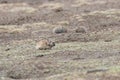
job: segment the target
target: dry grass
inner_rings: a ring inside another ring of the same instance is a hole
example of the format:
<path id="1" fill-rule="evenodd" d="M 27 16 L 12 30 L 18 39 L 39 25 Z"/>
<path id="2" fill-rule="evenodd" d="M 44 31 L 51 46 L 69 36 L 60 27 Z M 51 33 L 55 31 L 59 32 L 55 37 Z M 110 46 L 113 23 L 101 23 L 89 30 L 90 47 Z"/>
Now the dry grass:
<path id="1" fill-rule="evenodd" d="M 86 6 L 84 5 L 89 6 L 96 4 L 104 4 L 108 2 L 106 1 L 97 1 L 91 2 L 88 0 L 75 0 L 74 4 L 72 4 L 72 7 L 77 7 Z"/>
<path id="2" fill-rule="evenodd" d="M 39 8 L 41 8 L 52 9 L 52 10 L 61 8 L 65 5 L 61 3 L 45 3 L 39 6 Z"/>
<path id="3" fill-rule="evenodd" d="M 69 21 L 60 21 L 56 23 L 59 25 L 64 25 L 65 26 L 70 24 Z"/>
<path id="4" fill-rule="evenodd" d="M 57 25 L 53 25 L 45 22 L 41 22 L 37 23 L 30 23 L 24 24 L 21 26 L 28 28 L 50 28 L 51 27 L 52 28 L 56 26 Z"/>
<path id="5" fill-rule="evenodd" d="M 24 28 L 17 28 L 17 26 L 12 25 L 10 26 L 0 26 L 0 33 L 7 33 L 12 34 L 25 32 L 26 29 Z"/>
<path id="6" fill-rule="evenodd" d="M 7 12 L 23 12 L 30 13 L 36 11 L 36 9 L 32 7 L 25 3 L 19 3 L 13 4 L 15 3 L 11 3 L 7 4 L 1 4 L 0 7 L 0 11 Z"/>

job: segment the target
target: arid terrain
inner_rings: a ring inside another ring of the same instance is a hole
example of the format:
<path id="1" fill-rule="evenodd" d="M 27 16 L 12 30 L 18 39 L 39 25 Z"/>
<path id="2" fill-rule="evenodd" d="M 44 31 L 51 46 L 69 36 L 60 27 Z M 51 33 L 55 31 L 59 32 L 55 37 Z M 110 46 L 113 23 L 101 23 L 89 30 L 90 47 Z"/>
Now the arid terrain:
<path id="1" fill-rule="evenodd" d="M 120 0 L 0 0 L 0 80 L 120 80 Z M 35 48 L 36 44 L 41 38 L 46 38 L 50 40 L 55 42 L 55 46 L 51 49 L 47 50 L 38 50 Z M 60 26 L 65 27 L 68 31 L 64 33 L 57 34 L 53 32 L 53 29 Z M 87 29 L 85 33 L 80 32 L 76 32 L 76 29 L 81 26 Z"/>

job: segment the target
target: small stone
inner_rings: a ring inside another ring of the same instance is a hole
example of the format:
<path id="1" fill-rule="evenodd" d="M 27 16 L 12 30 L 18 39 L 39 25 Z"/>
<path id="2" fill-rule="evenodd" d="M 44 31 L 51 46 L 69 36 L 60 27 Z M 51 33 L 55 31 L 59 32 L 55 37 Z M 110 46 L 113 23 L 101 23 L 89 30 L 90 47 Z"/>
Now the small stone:
<path id="1" fill-rule="evenodd" d="M 53 33 L 59 34 L 62 33 L 67 33 L 67 29 L 64 27 L 63 27 L 59 26 L 61 27 L 56 27 L 53 29 Z"/>
<path id="2" fill-rule="evenodd" d="M 49 69 L 45 69 L 44 72 L 45 73 L 50 73 L 50 70 Z"/>
<path id="3" fill-rule="evenodd" d="M 38 55 L 35 57 L 43 57 L 45 55 Z"/>
<path id="4" fill-rule="evenodd" d="M 107 39 L 103 41 L 107 42 L 111 42 L 113 40 L 109 39 Z"/>
<path id="5" fill-rule="evenodd" d="M 100 69 L 96 69 L 88 70 L 87 73 L 91 73 L 102 72 L 110 70 L 106 68 L 102 68 Z"/>
<path id="6" fill-rule="evenodd" d="M 75 30 L 76 33 L 87 33 L 87 29 L 86 28 L 82 26 L 83 27 L 77 27 Z"/>
<path id="7" fill-rule="evenodd" d="M 62 8 L 58 8 L 56 9 L 52 9 L 56 12 L 60 12 L 64 10 Z"/>
<path id="8" fill-rule="evenodd" d="M 73 60 L 81 60 L 86 58 L 82 58 L 78 57 L 77 58 L 73 58 Z"/>

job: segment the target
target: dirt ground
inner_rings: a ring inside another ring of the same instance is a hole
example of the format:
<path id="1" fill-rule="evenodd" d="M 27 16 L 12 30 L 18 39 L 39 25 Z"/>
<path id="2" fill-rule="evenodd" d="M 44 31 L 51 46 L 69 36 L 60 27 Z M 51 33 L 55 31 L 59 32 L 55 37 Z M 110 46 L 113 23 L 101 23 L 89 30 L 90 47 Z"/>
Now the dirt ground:
<path id="1" fill-rule="evenodd" d="M 120 0 L 0 0 L 0 80 L 120 80 L 120 22 Z M 36 50 L 35 48 L 36 42 L 43 38 L 43 37 L 55 42 L 57 45 L 50 50 Z M 68 31 L 65 33 L 57 34 L 53 33 L 53 28 L 60 26 L 65 27 Z M 85 27 L 87 31 L 86 33 L 75 33 L 75 29 L 81 26 Z"/>

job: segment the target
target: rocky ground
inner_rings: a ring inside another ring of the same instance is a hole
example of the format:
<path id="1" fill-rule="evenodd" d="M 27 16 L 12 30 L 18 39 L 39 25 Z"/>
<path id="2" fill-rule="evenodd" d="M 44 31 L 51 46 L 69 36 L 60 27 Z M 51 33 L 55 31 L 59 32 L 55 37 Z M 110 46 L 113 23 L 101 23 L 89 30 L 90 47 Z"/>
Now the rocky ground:
<path id="1" fill-rule="evenodd" d="M 120 80 L 120 22 L 120 0 L 0 0 L 0 80 L 58 80 Z M 56 46 L 49 50 L 36 50 L 35 47 L 36 43 L 39 39 L 44 37 L 56 42 Z M 69 30 L 65 33 L 57 34 L 53 33 L 53 28 L 57 27 L 62 26 Z M 84 33 L 75 31 L 80 26 L 84 27 L 87 31 Z"/>

